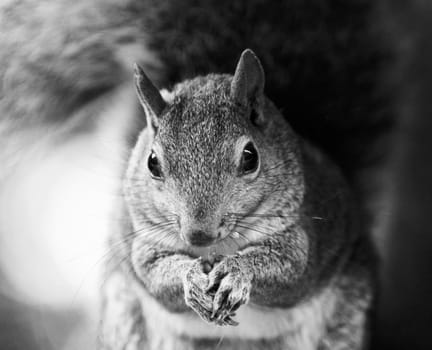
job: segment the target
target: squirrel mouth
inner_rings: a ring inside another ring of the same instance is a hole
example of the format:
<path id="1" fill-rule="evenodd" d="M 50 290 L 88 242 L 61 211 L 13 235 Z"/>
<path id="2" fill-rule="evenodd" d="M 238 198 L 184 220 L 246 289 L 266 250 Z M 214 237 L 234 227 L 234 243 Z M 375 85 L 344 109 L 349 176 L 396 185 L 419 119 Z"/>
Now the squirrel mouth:
<path id="1" fill-rule="evenodd" d="M 200 247 L 206 247 L 210 246 L 214 244 L 216 240 L 217 239 L 210 234 L 209 234 L 203 231 L 193 231 L 192 233 L 188 235 L 187 239 L 187 243 L 191 245 L 191 246 Z"/>
<path id="2" fill-rule="evenodd" d="M 207 241 L 192 242 L 195 244 L 192 244 L 183 238 L 183 240 L 187 245 L 186 249 L 192 256 L 201 257 L 206 261 L 210 261 L 211 262 L 217 260 L 217 257 L 236 254 L 241 249 L 245 246 L 246 242 L 241 243 L 243 235 L 239 232 L 237 230 L 234 223 L 229 227 L 225 227 L 226 230 L 219 230 L 216 235 L 212 235 L 212 239 Z"/>

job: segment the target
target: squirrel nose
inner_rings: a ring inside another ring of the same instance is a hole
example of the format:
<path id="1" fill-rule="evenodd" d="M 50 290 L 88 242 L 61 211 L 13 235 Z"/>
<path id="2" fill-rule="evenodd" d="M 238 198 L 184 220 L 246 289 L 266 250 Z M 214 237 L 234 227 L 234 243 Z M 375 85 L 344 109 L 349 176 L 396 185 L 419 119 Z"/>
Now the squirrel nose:
<path id="1" fill-rule="evenodd" d="M 212 244 L 214 240 L 214 238 L 210 235 L 201 230 L 195 230 L 190 233 L 187 238 L 190 244 L 196 246 L 203 247 L 208 246 Z"/>

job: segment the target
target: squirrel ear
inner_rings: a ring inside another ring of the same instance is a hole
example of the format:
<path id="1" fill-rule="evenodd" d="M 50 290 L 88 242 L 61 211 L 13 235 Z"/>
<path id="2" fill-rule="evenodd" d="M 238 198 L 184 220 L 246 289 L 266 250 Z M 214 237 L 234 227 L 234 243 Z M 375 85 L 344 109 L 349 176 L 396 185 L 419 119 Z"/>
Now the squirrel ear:
<path id="1" fill-rule="evenodd" d="M 134 76 L 136 91 L 141 104 L 145 111 L 147 118 L 147 125 L 153 127 L 155 130 L 158 126 L 158 119 L 161 115 L 166 106 L 166 103 L 158 90 L 147 76 L 139 65 L 135 63 L 134 66 Z"/>
<path id="2" fill-rule="evenodd" d="M 252 50 L 247 49 L 242 53 L 237 65 L 235 73 L 231 83 L 231 96 L 243 105 L 248 105 L 251 101 L 253 104 L 260 103 L 263 97 L 265 77 L 263 68 L 259 60 Z"/>

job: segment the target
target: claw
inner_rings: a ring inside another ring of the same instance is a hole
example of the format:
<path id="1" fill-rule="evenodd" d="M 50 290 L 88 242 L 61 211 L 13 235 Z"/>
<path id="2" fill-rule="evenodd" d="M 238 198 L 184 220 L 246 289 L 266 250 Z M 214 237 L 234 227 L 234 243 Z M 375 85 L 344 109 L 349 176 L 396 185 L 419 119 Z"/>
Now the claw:
<path id="1" fill-rule="evenodd" d="M 206 292 L 211 292 L 213 288 L 214 289 L 217 288 L 220 282 L 227 274 L 226 272 L 219 270 L 213 270 L 209 275 L 209 281 L 206 290 Z"/>
<path id="2" fill-rule="evenodd" d="M 234 320 L 230 317 L 229 316 L 226 320 L 225 318 L 225 323 L 226 321 L 227 325 L 234 326 L 238 326 L 239 324 L 238 322 Z"/>

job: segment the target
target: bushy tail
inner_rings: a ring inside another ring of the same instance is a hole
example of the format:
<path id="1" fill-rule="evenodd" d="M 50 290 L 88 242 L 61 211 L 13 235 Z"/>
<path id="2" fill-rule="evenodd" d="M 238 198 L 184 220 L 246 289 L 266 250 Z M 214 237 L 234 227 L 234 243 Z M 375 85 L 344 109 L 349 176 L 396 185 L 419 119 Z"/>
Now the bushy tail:
<path id="1" fill-rule="evenodd" d="M 89 102 L 127 81 L 131 81 L 133 61 L 138 61 L 146 67 L 150 75 L 155 74 L 156 60 L 146 49 L 145 33 L 138 20 L 140 16 L 137 1 L 83 0 L 67 1 L 31 0 L 7 1 L 0 5 L 0 41 L 2 45 L 0 52 L 0 71 L 1 121 L 7 120 L 21 127 L 29 127 L 42 123 L 62 123 Z"/>

